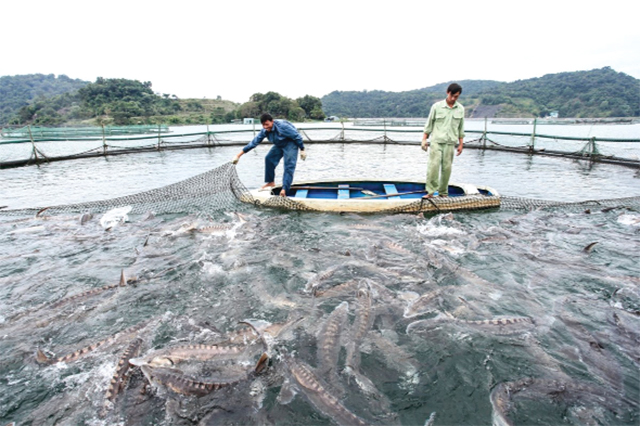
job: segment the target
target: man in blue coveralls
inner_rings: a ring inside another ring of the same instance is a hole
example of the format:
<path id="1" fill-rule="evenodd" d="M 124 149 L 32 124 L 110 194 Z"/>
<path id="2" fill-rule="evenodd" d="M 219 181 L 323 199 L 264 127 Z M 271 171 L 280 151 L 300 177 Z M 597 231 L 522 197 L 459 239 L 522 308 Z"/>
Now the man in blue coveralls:
<path id="1" fill-rule="evenodd" d="M 263 128 L 253 140 L 243 148 L 241 152 L 236 155 L 232 161 L 233 164 L 237 164 L 241 156 L 253 149 L 264 140 L 265 136 L 273 145 L 265 158 L 265 184 L 260 190 L 270 189 L 275 187 L 275 169 L 284 156 L 284 167 L 283 184 L 282 189 L 279 195 L 285 197 L 290 188 L 292 183 L 297 161 L 298 150 L 300 150 L 300 158 L 304 161 L 307 155 L 304 149 L 303 139 L 293 124 L 285 120 L 274 120 L 270 114 L 264 113 L 260 118 Z"/>

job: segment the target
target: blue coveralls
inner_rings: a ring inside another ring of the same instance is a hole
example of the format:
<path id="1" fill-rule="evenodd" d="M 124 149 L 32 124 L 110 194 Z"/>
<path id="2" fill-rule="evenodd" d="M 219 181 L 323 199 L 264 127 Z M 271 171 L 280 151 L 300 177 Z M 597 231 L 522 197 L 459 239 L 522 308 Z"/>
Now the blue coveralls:
<path id="1" fill-rule="evenodd" d="M 275 182 L 275 169 L 284 156 L 284 163 L 283 188 L 288 194 L 292 183 L 297 161 L 298 149 L 304 150 L 303 140 L 294 125 L 285 120 L 274 120 L 272 130 L 262 129 L 251 142 L 242 149 L 245 154 L 253 149 L 265 139 L 265 136 L 273 145 L 265 158 L 265 183 Z"/>

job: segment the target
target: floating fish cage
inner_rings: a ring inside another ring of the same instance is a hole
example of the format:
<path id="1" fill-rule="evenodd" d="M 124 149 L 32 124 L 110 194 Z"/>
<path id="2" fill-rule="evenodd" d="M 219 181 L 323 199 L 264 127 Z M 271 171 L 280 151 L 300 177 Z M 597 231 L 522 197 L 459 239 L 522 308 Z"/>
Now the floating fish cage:
<path id="1" fill-rule="evenodd" d="M 51 138 L 69 138 L 73 139 L 77 138 L 90 137 L 115 136 L 128 135 L 168 133 L 169 129 L 167 125 L 134 125 L 130 126 L 113 126 L 91 127 L 48 127 L 28 126 L 17 129 L 3 129 L 0 135 L 4 138 L 11 139 L 21 139 L 44 140 Z"/>

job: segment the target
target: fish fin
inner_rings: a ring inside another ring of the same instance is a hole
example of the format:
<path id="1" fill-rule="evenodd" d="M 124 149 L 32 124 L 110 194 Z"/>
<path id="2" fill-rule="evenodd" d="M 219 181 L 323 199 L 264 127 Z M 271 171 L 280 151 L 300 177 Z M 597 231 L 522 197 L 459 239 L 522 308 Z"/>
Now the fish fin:
<path id="1" fill-rule="evenodd" d="M 35 216 L 37 218 L 39 218 L 41 213 L 42 213 L 49 209 L 49 207 L 45 207 L 47 208 L 43 208 L 38 211 Z"/>
<path id="2" fill-rule="evenodd" d="M 124 269 L 122 269 L 121 272 L 120 280 L 119 285 L 120 286 L 122 287 L 127 285 L 127 281 L 125 276 Z"/>
<path id="3" fill-rule="evenodd" d="M 266 350 L 269 351 L 270 347 L 268 341 L 265 337 L 263 332 L 261 331 L 253 324 L 248 320 L 244 320 L 246 321 L 239 321 L 238 324 L 246 325 L 252 329 L 256 334 Z"/>
<path id="4" fill-rule="evenodd" d="M 41 364 L 50 364 L 53 362 L 52 361 L 42 350 L 38 349 L 36 352 L 36 356 L 35 357 L 37 362 Z"/>
<path id="5" fill-rule="evenodd" d="M 257 363 L 254 371 L 257 373 L 261 373 L 267 366 L 269 358 L 267 354 L 263 353 Z"/>
<path id="6" fill-rule="evenodd" d="M 428 419 L 425 421 L 425 425 L 423 426 L 433 426 L 435 421 L 436 412 L 432 412 Z"/>
<path id="7" fill-rule="evenodd" d="M 297 392 L 296 393 L 295 389 L 287 379 L 283 384 L 281 388 L 280 392 L 276 400 L 282 405 L 286 405 L 290 403 L 294 398 Z"/>
<path id="8" fill-rule="evenodd" d="M 455 319 L 455 316 L 449 312 L 445 310 L 444 313 L 447 318 L 451 319 Z"/>

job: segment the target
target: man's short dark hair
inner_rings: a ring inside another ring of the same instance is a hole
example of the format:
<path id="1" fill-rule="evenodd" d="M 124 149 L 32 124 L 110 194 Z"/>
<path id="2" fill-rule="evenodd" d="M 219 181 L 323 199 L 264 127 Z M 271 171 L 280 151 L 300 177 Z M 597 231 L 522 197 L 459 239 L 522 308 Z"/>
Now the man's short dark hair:
<path id="1" fill-rule="evenodd" d="M 455 83 L 453 83 L 448 86 L 447 93 L 451 93 L 453 95 L 460 93 L 460 95 L 462 91 L 462 87 L 459 84 Z"/>
<path id="2" fill-rule="evenodd" d="M 267 121 L 273 121 L 273 120 L 272 116 L 268 113 L 263 113 L 260 118 L 261 125 Z"/>

